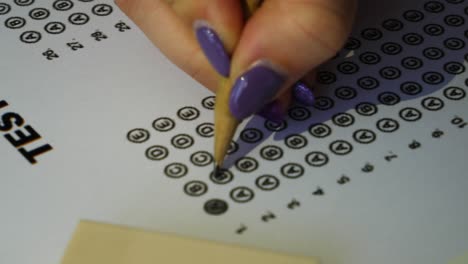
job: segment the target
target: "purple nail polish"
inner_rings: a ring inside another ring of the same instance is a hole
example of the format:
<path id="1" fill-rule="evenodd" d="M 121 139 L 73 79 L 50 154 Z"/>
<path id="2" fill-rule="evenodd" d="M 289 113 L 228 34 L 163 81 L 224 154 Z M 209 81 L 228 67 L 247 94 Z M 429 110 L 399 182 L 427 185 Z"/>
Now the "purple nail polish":
<path id="1" fill-rule="evenodd" d="M 236 80 L 232 89 L 230 97 L 229 105 L 231 112 L 237 119 L 241 120 L 246 118 L 262 109 L 265 105 L 271 101 L 282 87 L 286 79 L 284 75 L 275 70 L 270 63 L 260 62 L 248 70 Z"/>
<path id="2" fill-rule="evenodd" d="M 265 106 L 261 111 L 256 114 L 260 116 L 275 123 L 279 124 L 283 121 L 286 114 L 286 113 L 281 106 L 277 101 L 273 101 Z"/>
<path id="3" fill-rule="evenodd" d="M 312 106 L 314 105 L 315 97 L 312 91 L 307 85 L 302 82 L 298 82 L 294 85 L 293 90 L 293 96 L 296 101 L 301 104 L 308 106 Z"/>
<path id="4" fill-rule="evenodd" d="M 208 23 L 202 20 L 198 20 L 194 22 L 194 27 L 197 39 L 200 46 L 208 60 L 218 73 L 225 77 L 228 77 L 230 72 L 230 57 L 226 51 L 222 42 L 218 35 L 208 24 Z"/>

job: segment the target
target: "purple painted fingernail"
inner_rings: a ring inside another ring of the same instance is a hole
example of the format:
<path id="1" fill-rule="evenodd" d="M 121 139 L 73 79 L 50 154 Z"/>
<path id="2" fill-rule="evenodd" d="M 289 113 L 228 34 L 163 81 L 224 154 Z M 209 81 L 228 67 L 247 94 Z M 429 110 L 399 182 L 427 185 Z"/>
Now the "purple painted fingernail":
<path id="1" fill-rule="evenodd" d="M 301 82 L 298 82 L 294 85 L 293 90 L 293 95 L 295 100 L 299 103 L 308 106 L 312 106 L 314 105 L 315 97 L 312 91 L 305 83 Z"/>
<path id="2" fill-rule="evenodd" d="M 261 111 L 256 114 L 260 116 L 275 123 L 281 123 L 284 119 L 286 113 L 281 106 L 277 101 L 273 101 L 265 106 Z"/>
<path id="3" fill-rule="evenodd" d="M 248 117 L 261 110 L 265 105 L 271 101 L 282 87 L 286 79 L 285 75 L 280 73 L 270 62 L 262 61 L 255 64 L 235 81 L 231 92 L 229 104 L 231 112 L 237 119 L 241 120 Z"/>
<path id="4" fill-rule="evenodd" d="M 215 69 L 218 73 L 225 77 L 228 77 L 230 72 L 230 57 L 226 51 L 222 41 L 212 27 L 205 21 L 201 20 L 194 21 L 194 28 L 196 36 L 201 48 L 211 64 Z"/>

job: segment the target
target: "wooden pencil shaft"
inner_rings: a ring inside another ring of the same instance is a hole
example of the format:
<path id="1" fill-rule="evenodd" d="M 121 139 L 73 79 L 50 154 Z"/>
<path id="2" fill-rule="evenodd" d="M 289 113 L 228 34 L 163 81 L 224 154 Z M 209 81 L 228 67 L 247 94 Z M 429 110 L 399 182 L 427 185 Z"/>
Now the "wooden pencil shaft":
<path id="1" fill-rule="evenodd" d="M 235 118 L 231 113 L 229 107 L 229 99 L 232 87 L 232 80 L 229 78 L 221 78 L 220 85 L 216 95 L 215 110 L 215 130 L 214 157 L 216 168 L 222 167 L 223 162 L 240 121 Z M 261 4 L 263 0 L 244 0 L 243 3 L 244 14 L 246 19 L 250 17 Z"/>
<path id="2" fill-rule="evenodd" d="M 230 144 L 233 138 L 239 122 L 235 117 L 233 117 L 230 111 L 228 103 L 231 90 L 231 81 L 228 79 L 223 79 L 221 82 L 221 86 L 218 90 L 216 98 L 215 107 L 215 141 L 214 158 L 216 165 L 221 166 Z"/>

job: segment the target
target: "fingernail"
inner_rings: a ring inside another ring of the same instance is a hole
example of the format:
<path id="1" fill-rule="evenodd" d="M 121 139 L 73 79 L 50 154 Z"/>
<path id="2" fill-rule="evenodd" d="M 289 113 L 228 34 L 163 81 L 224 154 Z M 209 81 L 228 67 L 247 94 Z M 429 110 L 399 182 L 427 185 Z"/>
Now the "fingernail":
<path id="1" fill-rule="evenodd" d="M 256 114 L 268 120 L 278 124 L 282 122 L 283 121 L 286 114 L 286 113 L 282 107 L 281 104 L 276 101 L 273 101 L 265 106 L 261 111 Z"/>
<path id="2" fill-rule="evenodd" d="M 198 42 L 205 55 L 208 59 L 211 64 L 215 69 L 218 73 L 225 77 L 228 77 L 230 72 L 230 57 L 226 51 L 224 46 L 221 40 L 218 35 L 214 30 L 206 21 L 202 20 L 196 20 L 194 23 L 194 28 Z"/>
<path id="3" fill-rule="evenodd" d="M 315 97 L 312 91 L 305 83 L 301 82 L 298 82 L 294 85 L 293 90 L 293 94 L 295 101 L 296 101 L 301 104 L 308 106 L 312 106 L 314 105 Z"/>
<path id="4" fill-rule="evenodd" d="M 236 80 L 232 89 L 230 97 L 229 105 L 231 112 L 237 119 L 241 120 L 254 114 L 261 110 L 264 106 L 272 100 L 281 88 L 286 80 L 286 78 L 284 74 L 270 63 L 266 61 L 260 61 L 248 70 Z"/>

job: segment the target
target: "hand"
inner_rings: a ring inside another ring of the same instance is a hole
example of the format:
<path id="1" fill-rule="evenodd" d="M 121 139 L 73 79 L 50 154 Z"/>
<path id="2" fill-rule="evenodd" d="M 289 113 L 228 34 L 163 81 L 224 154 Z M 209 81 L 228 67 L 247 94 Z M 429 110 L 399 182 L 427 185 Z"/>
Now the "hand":
<path id="1" fill-rule="evenodd" d="M 233 78 L 233 85 L 229 104 L 232 114 L 241 120 L 253 114 L 259 113 L 271 120 L 278 121 L 282 119 L 293 99 L 305 105 L 312 105 L 314 98 L 311 88 L 314 78 L 313 73 L 315 68 L 336 54 L 345 42 L 351 29 L 357 4 L 355 0 L 265 0 L 262 5 L 247 22 L 244 22 L 241 1 L 237 0 L 115 0 L 118 5 L 143 31 L 152 42 L 174 63 L 213 92 L 218 88 L 220 75 Z"/>

